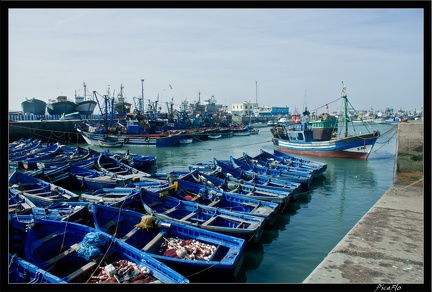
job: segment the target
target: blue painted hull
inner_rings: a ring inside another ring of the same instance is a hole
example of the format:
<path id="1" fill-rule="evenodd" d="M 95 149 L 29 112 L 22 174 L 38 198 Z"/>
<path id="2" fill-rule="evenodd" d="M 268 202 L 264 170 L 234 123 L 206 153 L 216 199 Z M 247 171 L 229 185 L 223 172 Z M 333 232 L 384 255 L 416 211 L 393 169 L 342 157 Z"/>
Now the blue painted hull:
<path id="1" fill-rule="evenodd" d="M 189 282 L 186 278 L 152 257 L 126 243 L 117 240 L 110 235 L 88 226 L 71 222 L 66 222 L 35 218 L 33 223 L 26 233 L 23 243 L 23 258 L 41 269 L 48 270 L 54 275 L 69 283 L 98 283 L 101 279 L 95 279 L 92 272 L 100 267 L 108 269 L 110 263 L 114 274 L 118 272 L 115 267 L 120 261 L 134 263 L 142 268 L 148 269 L 151 278 L 150 282 L 176 284 Z M 117 281 L 112 275 L 111 280 L 102 283 L 129 283 L 135 278 L 117 278 Z M 141 277 L 148 277 L 141 273 Z"/>
<path id="2" fill-rule="evenodd" d="M 115 230 L 116 237 L 123 240 L 129 244 L 148 253 L 153 257 L 185 275 L 190 275 L 199 278 L 215 279 L 217 277 L 235 277 L 238 271 L 242 261 L 245 243 L 243 239 L 229 236 L 174 222 L 167 223 L 167 222 L 154 219 L 154 223 L 149 227 L 143 229 L 135 226 L 141 222 L 142 218 L 145 214 L 131 210 L 101 205 L 92 205 L 92 211 L 96 228 L 113 235 Z M 173 245 L 168 249 L 164 249 L 165 244 L 164 240 L 173 241 L 180 239 L 185 244 L 189 244 L 182 258 L 172 251 L 181 251 L 180 247 Z M 187 249 L 197 247 L 195 254 L 187 252 Z M 202 252 L 212 250 L 212 252 L 206 255 Z M 191 239 L 198 242 L 190 244 Z M 112 220 L 117 223 L 111 224 Z"/>
<path id="3" fill-rule="evenodd" d="M 153 214 L 157 217 L 165 220 L 178 222 L 192 226 L 197 226 L 204 229 L 229 235 L 242 238 L 247 241 L 258 242 L 262 235 L 265 223 L 264 219 L 255 216 L 242 214 L 199 204 L 195 202 L 180 200 L 170 196 L 161 196 L 165 199 L 162 200 L 160 194 L 155 192 L 143 189 L 143 193 L 141 196 L 141 200 L 147 213 Z"/>

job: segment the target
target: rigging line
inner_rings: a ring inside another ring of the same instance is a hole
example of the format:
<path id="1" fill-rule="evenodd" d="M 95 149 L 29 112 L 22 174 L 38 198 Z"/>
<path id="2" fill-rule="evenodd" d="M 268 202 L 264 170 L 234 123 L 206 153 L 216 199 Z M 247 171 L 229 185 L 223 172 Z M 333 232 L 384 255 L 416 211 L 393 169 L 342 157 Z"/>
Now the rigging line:
<path id="1" fill-rule="evenodd" d="M 388 143 L 393 137 L 395 137 L 397 132 L 395 132 L 387 141 L 383 142 L 376 142 L 376 144 L 383 144 L 383 145 Z"/>
<path id="2" fill-rule="evenodd" d="M 342 99 L 340 97 L 338 98 L 337 99 L 330 102 L 324 105 L 312 110 L 313 111 L 317 111 L 317 110 L 327 106 L 330 104 L 331 104 L 339 100 L 340 99 Z"/>
<path id="3" fill-rule="evenodd" d="M 381 133 L 380 137 L 385 135 L 390 132 L 393 131 L 397 130 L 397 125 L 396 125 L 392 127 L 388 130 L 382 134 Z"/>

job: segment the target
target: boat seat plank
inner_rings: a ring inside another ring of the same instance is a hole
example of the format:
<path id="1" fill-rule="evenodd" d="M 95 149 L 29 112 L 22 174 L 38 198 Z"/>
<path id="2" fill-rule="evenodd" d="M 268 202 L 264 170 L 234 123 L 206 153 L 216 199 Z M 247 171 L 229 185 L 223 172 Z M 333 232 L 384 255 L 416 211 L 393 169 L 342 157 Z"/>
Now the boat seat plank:
<path id="1" fill-rule="evenodd" d="M 115 174 L 127 173 L 129 171 L 125 170 L 120 171 L 112 172 Z"/>
<path id="2" fill-rule="evenodd" d="M 45 260 L 44 265 L 47 266 L 57 261 L 71 253 L 75 251 L 79 248 L 80 244 L 79 243 L 75 243 L 77 244 L 74 244 L 68 249 L 61 253 L 56 256 L 55 256 L 49 260 L 46 261 Z"/>
<path id="3" fill-rule="evenodd" d="M 142 250 L 151 253 L 155 253 L 163 241 L 164 239 L 163 237 L 164 233 L 160 232 L 149 242 L 142 248 Z"/>
<path id="4" fill-rule="evenodd" d="M 53 193 L 51 191 L 39 193 L 29 193 L 26 191 L 22 193 L 25 195 L 33 195 L 33 196 L 37 195 L 37 196 L 41 195 L 45 195 Z"/>
<path id="5" fill-rule="evenodd" d="M 218 200 L 214 201 L 207 205 L 210 207 L 211 207 L 219 203 L 221 200 Z"/>
<path id="6" fill-rule="evenodd" d="M 161 214 L 168 214 L 176 210 L 177 208 L 178 207 L 174 207 L 170 209 L 169 209 L 166 211 Z"/>
<path id="7" fill-rule="evenodd" d="M 23 192 L 33 192 L 38 191 L 45 190 L 45 188 L 40 188 L 36 189 L 33 189 L 23 190 Z"/>
<path id="8" fill-rule="evenodd" d="M 188 219 L 191 221 L 196 221 L 202 223 L 206 222 L 205 221 L 205 220 L 197 218 L 192 218 Z"/>
<path id="9" fill-rule="evenodd" d="M 189 219 L 195 215 L 196 215 L 196 212 L 193 212 L 184 217 L 179 220 L 184 221 L 185 221 Z"/>
<path id="10" fill-rule="evenodd" d="M 123 236 L 121 240 L 126 241 L 132 236 L 139 230 L 141 229 L 138 227 L 133 228 L 131 231 L 129 231 L 124 237 Z"/>
<path id="11" fill-rule="evenodd" d="M 93 271 L 96 267 L 98 263 L 94 261 L 92 261 L 86 264 L 82 267 L 73 272 L 66 277 L 67 282 L 71 282 L 76 278 L 81 275 L 85 273 L 89 270 Z"/>
<path id="12" fill-rule="evenodd" d="M 255 207 L 255 208 L 259 206 L 259 204 L 255 203 L 243 202 L 243 205 L 248 206 Z"/>
<path id="13" fill-rule="evenodd" d="M 110 167 L 106 167 L 104 164 L 103 167 L 107 170 L 118 169 L 118 166 Z"/>
<path id="14" fill-rule="evenodd" d="M 214 221 L 215 221 L 218 216 L 215 216 L 211 218 L 206 221 L 201 225 L 206 226 L 210 224 Z"/>

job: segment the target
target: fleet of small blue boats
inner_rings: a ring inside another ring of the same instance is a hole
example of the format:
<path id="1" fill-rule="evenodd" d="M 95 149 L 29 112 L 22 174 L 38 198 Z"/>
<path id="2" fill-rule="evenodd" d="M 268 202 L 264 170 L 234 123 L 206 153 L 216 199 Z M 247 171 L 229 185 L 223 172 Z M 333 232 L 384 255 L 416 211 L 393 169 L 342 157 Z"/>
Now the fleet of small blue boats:
<path id="1" fill-rule="evenodd" d="M 277 218 L 300 193 L 313 187 L 315 180 L 320 179 L 327 168 L 326 164 L 294 157 L 276 150 L 272 153 L 261 150 L 255 157 L 245 153 L 240 157 L 232 157 L 193 164 L 183 171 L 155 173 L 156 157 L 142 156 L 126 152 L 105 150 L 101 152 L 91 149 L 77 148 L 56 144 L 46 144 L 39 141 L 23 139 L 9 144 L 9 166 L 16 168 L 9 178 L 9 283 L 187 283 L 196 279 L 212 281 L 216 277 L 235 277 L 243 262 L 246 245 L 259 243 L 266 226 L 274 224 Z M 80 190 L 79 194 L 71 190 Z"/>

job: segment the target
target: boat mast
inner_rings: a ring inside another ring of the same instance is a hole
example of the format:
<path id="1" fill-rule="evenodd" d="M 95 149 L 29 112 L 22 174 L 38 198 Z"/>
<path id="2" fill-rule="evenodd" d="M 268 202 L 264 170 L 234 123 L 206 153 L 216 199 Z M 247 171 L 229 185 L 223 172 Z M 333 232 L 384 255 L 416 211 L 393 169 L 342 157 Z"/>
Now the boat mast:
<path id="1" fill-rule="evenodd" d="M 342 87 L 341 94 L 341 98 L 343 98 L 344 108 L 344 137 L 346 138 L 348 135 L 348 118 L 347 103 L 347 99 L 346 88 L 344 85 L 343 80 L 342 83 Z"/>
<path id="2" fill-rule="evenodd" d="M 84 92 L 84 101 L 86 101 L 87 100 L 86 95 L 86 86 L 85 82 L 83 82 Z"/>
<path id="3" fill-rule="evenodd" d="M 257 95 L 257 80 L 256 83 L 256 103 L 258 106 Z"/>
<path id="4" fill-rule="evenodd" d="M 140 106 L 139 110 L 142 112 L 144 112 L 144 86 L 143 88 L 144 79 L 141 79 L 142 85 L 142 98 L 139 104 L 139 108 Z"/>

